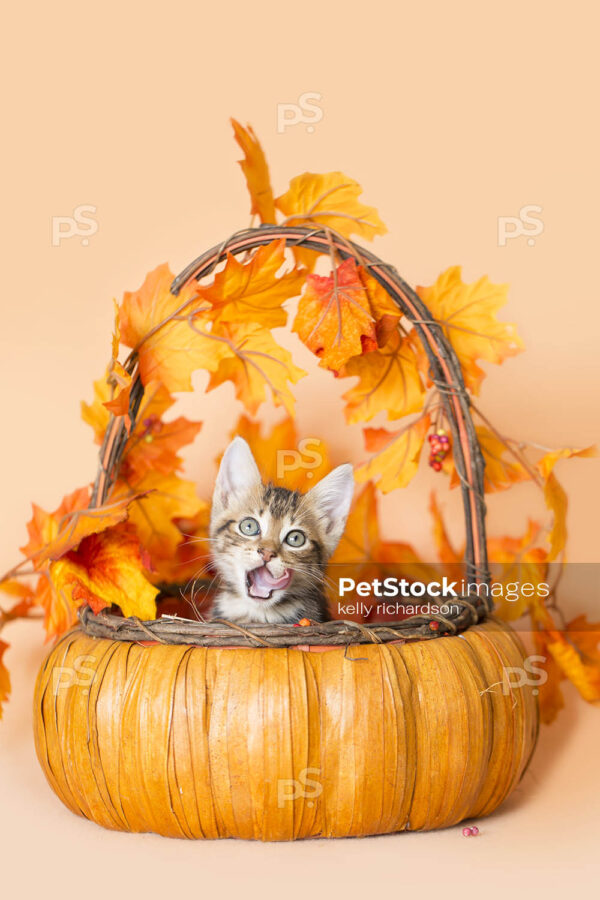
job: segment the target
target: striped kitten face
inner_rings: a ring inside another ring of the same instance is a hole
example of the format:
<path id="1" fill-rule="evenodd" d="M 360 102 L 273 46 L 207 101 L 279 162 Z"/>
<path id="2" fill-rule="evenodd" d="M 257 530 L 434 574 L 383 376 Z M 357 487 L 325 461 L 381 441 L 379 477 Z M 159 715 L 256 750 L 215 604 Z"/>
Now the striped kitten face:
<path id="1" fill-rule="evenodd" d="M 304 616 L 319 621 L 328 618 L 324 589 L 325 567 L 343 532 L 353 493 L 352 468 L 348 465 L 338 467 L 306 494 L 263 483 L 249 447 L 243 439 L 237 437 L 227 449 L 222 461 L 214 491 L 211 518 L 212 557 L 222 581 L 212 615 L 243 623 L 262 622 L 296 622 Z"/>

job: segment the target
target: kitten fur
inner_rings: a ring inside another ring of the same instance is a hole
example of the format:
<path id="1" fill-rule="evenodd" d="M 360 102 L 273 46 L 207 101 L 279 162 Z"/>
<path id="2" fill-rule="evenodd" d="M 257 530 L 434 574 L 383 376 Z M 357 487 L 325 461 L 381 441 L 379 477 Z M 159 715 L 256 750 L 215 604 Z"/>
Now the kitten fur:
<path id="1" fill-rule="evenodd" d="M 305 494 L 263 482 L 248 444 L 238 436 L 228 447 L 221 462 L 213 496 L 210 529 L 213 563 L 220 577 L 220 583 L 212 614 L 213 618 L 222 618 L 242 624 L 263 623 L 297 623 L 302 617 L 325 622 L 329 617 L 324 588 L 326 566 L 343 533 L 353 494 L 353 478 L 351 465 L 340 465 Z M 306 539 L 302 546 L 290 546 L 285 539 L 293 531 L 301 531 Z M 249 527 L 261 529 L 255 536 L 242 533 L 239 524 L 250 516 L 254 523 Z M 266 593 L 272 583 L 283 582 L 285 587 L 272 589 L 265 598 L 250 595 L 260 589 Z M 264 587 L 256 588 L 255 578 Z"/>

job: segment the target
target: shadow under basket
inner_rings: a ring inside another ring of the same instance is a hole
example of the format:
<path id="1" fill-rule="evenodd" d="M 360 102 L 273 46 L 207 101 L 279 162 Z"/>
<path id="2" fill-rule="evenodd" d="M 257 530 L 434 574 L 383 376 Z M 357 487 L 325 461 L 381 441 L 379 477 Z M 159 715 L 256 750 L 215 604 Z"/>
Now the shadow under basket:
<path id="1" fill-rule="evenodd" d="M 361 625 L 340 621 L 311 626 L 238 626 L 228 622 L 202 623 L 170 618 L 147 622 L 83 610 L 78 624 L 51 649 L 38 676 L 34 700 L 35 741 L 39 760 L 53 790 L 70 810 L 110 829 L 186 838 L 239 838 L 275 841 L 314 837 L 343 837 L 440 828 L 491 813 L 518 783 L 533 753 L 538 730 L 537 700 L 532 684 L 512 685 L 505 672 L 523 667 L 525 651 L 514 631 L 493 618 L 483 590 L 480 597 L 454 599 L 448 616 L 419 615 L 393 623 Z M 282 237 L 287 244 L 329 253 L 332 241 L 338 254 L 367 266 L 413 324 L 427 354 L 452 436 L 454 462 L 461 484 L 466 530 L 465 574 L 468 582 L 488 582 L 483 491 L 483 463 L 458 362 L 439 325 L 394 269 L 364 249 L 327 232 L 298 227 L 264 226 L 238 233 L 192 263 L 172 284 L 174 295 L 190 280 L 207 275 L 228 253 L 239 254 Z M 91 503 L 99 505 L 109 496 L 127 437 L 122 419 L 113 417 L 108 427 Z M 130 418 L 134 422 L 144 390 L 133 358 Z"/>

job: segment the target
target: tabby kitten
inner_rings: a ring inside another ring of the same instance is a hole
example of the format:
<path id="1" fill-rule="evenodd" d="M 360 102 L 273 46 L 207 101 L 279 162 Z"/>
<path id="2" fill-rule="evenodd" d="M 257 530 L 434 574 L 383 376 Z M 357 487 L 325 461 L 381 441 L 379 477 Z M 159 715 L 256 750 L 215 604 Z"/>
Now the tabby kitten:
<path id="1" fill-rule="evenodd" d="M 262 482 L 257 466 L 246 441 L 237 436 L 228 447 L 221 462 L 213 496 L 210 530 L 213 563 L 220 576 L 220 586 L 213 609 L 213 618 L 223 618 L 243 624 L 260 623 L 296 623 L 303 617 L 325 622 L 329 617 L 324 589 L 325 568 L 343 533 L 353 493 L 352 467 L 348 464 L 337 467 L 305 494 Z"/>

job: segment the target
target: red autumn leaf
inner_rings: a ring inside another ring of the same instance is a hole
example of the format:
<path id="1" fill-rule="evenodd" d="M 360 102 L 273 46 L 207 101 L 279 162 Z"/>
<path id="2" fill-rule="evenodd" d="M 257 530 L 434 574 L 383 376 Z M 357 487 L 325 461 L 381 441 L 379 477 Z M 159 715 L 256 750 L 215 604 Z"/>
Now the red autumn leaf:
<path id="1" fill-rule="evenodd" d="M 300 300 L 293 327 L 307 347 L 320 358 L 320 365 L 338 372 L 352 357 L 361 354 L 365 348 L 374 349 L 377 345 L 375 318 L 370 310 L 369 301 L 354 260 L 349 258 L 328 276 L 308 275 L 305 290 Z"/>
<path id="2" fill-rule="evenodd" d="M 119 606 L 125 616 L 137 616 L 143 619 L 153 619 L 156 614 L 155 600 L 158 590 L 148 581 L 143 572 L 144 560 L 139 541 L 134 531 L 126 524 L 98 534 L 93 534 L 83 540 L 77 549 L 50 564 L 50 576 L 56 593 L 64 598 L 74 610 L 84 603 L 89 604 L 96 613 L 113 604 Z"/>

